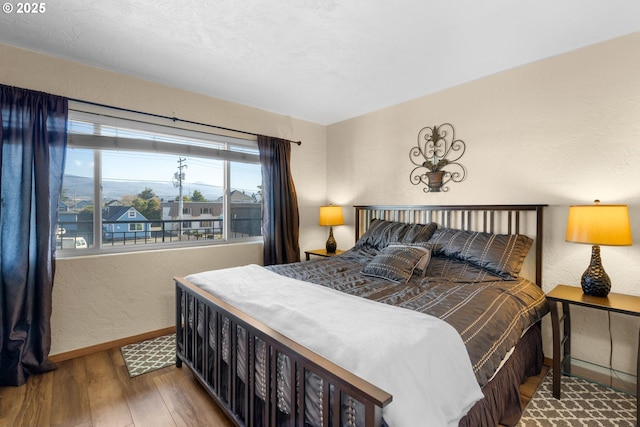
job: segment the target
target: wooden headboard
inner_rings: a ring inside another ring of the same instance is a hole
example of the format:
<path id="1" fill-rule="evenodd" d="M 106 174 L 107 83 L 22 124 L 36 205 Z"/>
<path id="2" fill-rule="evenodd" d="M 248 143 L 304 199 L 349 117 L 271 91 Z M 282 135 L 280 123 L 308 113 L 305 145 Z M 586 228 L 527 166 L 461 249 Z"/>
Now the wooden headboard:
<path id="1" fill-rule="evenodd" d="M 534 239 L 534 257 L 535 283 L 542 287 L 543 209 L 548 205 L 355 205 L 355 236 L 356 242 L 367 229 L 372 219 L 379 219 L 409 223 L 425 223 L 436 222 L 440 228 L 449 228 L 503 234 L 524 234 Z"/>

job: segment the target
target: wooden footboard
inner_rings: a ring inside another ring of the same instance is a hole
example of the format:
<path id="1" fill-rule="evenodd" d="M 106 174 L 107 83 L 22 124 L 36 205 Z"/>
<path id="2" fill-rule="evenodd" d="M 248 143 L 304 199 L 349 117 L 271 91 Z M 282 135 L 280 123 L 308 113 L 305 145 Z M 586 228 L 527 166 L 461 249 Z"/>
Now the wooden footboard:
<path id="1" fill-rule="evenodd" d="M 309 425 L 356 426 L 355 418 L 362 416 L 366 427 L 382 426 L 382 408 L 392 401 L 391 395 L 316 354 L 181 278 L 175 278 L 176 290 L 176 329 L 177 367 L 185 364 L 236 424 L 240 426 L 302 426 Z M 285 377 L 291 379 L 289 387 Z M 318 385 L 311 390 L 311 383 Z"/>

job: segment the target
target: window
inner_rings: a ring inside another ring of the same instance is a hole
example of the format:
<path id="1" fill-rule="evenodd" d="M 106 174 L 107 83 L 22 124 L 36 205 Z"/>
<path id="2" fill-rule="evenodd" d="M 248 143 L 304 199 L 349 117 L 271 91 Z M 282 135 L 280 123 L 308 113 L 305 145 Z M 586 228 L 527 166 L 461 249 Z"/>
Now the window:
<path id="1" fill-rule="evenodd" d="M 58 248 L 61 255 L 91 252 L 144 250 L 176 246 L 197 245 L 256 239 L 261 236 L 261 172 L 256 141 L 208 133 L 198 129 L 176 128 L 174 123 L 164 124 L 158 119 L 142 115 L 135 117 L 116 117 L 115 114 L 134 115 L 111 110 L 87 112 L 70 107 L 68 147 L 62 193 L 59 205 Z M 193 213 L 204 215 L 202 222 Z M 79 240 L 87 244 L 68 244 Z"/>

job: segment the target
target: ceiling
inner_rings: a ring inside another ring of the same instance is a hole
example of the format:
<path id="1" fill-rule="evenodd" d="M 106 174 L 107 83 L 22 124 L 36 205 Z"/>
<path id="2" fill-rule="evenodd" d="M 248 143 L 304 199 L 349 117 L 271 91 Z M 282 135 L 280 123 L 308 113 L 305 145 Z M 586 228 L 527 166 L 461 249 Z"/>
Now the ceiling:
<path id="1" fill-rule="evenodd" d="M 222 99 L 321 124 L 330 124 L 403 102 L 527 63 L 640 30 L 640 0 L 190 0 L 55 0 L 45 2 L 46 11 L 39 14 L 0 13 L 0 42 L 68 59 Z"/>

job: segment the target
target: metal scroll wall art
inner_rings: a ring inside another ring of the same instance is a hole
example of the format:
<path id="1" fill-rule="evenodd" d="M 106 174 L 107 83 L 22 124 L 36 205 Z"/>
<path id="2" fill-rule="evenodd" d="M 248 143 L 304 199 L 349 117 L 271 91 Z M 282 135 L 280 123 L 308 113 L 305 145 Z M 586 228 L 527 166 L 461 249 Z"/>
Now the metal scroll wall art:
<path id="1" fill-rule="evenodd" d="M 417 137 L 418 145 L 410 149 L 410 160 L 416 167 L 411 171 L 410 178 L 411 183 L 415 185 L 425 185 L 424 192 L 444 192 L 449 191 L 448 183 L 459 183 L 466 178 L 467 172 L 464 166 L 458 162 L 464 154 L 467 147 L 463 140 L 455 139 L 455 132 L 452 124 L 446 123 L 438 126 L 426 127 L 420 130 Z"/>

